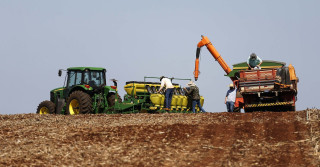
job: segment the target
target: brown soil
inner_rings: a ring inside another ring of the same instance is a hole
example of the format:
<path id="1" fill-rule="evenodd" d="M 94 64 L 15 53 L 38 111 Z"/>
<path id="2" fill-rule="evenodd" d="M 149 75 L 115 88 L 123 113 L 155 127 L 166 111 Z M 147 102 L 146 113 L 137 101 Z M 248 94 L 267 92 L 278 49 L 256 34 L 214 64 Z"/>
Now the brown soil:
<path id="1" fill-rule="evenodd" d="M 282 112 L 240 113 L 211 113 L 189 114 L 136 114 L 94 115 L 81 115 L 75 116 L 53 115 L 21 114 L 17 115 L 0 115 L 0 166 L 137 166 L 318 166 L 320 162 L 320 132 L 320 110 L 311 109 L 297 112 Z"/>

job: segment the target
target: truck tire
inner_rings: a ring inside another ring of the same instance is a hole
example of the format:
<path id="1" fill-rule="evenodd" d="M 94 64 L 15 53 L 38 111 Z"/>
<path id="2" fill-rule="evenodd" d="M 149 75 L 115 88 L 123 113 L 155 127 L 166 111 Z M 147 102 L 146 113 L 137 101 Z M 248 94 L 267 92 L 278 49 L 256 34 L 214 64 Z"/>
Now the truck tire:
<path id="1" fill-rule="evenodd" d="M 66 115 L 72 115 L 83 114 L 87 114 L 92 113 L 93 109 L 92 104 L 92 100 L 90 96 L 86 93 L 82 91 L 75 91 L 71 93 L 67 101 L 66 110 Z"/>
<path id="2" fill-rule="evenodd" d="M 289 111 L 296 111 L 296 107 L 294 106 L 290 106 L 292 107 L 288 107 L 290 108 Z"/>
<path id="3" fill-rule="evenodd" d="M 108 106 L 111 107 L 115 105 L 115 97 L 116 97 L 115 93 L 109 93 L 108 97 L 107 95 Z M 118 103 L 122 103 L 122 100 L 120 96 L 118 95 L 117 94 L 118 98 Z"/>
<path id="4" fill-rule="evenodd" d="M 245 109 L 245 113 L 249 113 L 255 111 L 251 108 L 245 108 L 244 111 Z"/>
<path id="5" fill-rule="evenodd" d="M 55 114 L 55 104 L 52 102 L 47 100 L 42 102 L 41 102 L 37 108 L 37 112 L 35 113 L 40 114 Z"/>

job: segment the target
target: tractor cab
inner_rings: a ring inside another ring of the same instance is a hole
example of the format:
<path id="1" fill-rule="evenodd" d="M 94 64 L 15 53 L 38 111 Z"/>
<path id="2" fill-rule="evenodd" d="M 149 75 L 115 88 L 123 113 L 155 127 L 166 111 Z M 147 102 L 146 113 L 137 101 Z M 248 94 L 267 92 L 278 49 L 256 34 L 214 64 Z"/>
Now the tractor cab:
<path id="1" fill-rule="evenodd" d="M 76 89 L 82 89 L 86 91 L 91 91 L 96 90 L 96 92 L 98 88 L 102 88 L 107 85 L 106 84 L 106 79 L 105 75 L 106 71 L 104 68 L 88 67 L 73 67 L 67 69 L 67 83 L 65 86 L 65 94 L 69 94 L 72 92 Z M 61 72 L 59 72 L 60 76 Z"/>
<path id="2" fill-rule="evenodd" d="M 72 88 L 74 86 L 81 85 L 85 85 L 85 87 L 101 87 L 106 85 L 106 81 L 105 74 L 106 70 L 104 69 L 96 69 L 88 68 L 84 69 L 74 68 L 69 68 L 68 71 L 67 83 L 66 87 L 68 88 Z"/>

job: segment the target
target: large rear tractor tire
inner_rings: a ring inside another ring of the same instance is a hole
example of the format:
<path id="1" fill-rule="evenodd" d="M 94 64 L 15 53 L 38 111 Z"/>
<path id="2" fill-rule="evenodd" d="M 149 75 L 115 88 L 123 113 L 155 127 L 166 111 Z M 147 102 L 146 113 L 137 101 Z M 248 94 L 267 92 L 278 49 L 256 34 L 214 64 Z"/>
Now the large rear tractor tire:
<path id="1" fill-rule="evenodd" d="M 75 91 L 71 93 L 67 101 L 66 111 L 66 115 L 70 115 L 87 114 L 92 113 L 93 109 L 92 104 L 92 100 L 90 96 L 86 93 L 82 91 Z"/>
<path id="2" fill-rule="evenodd" d="M 41 102 L 37 108 L 37 112 L 35 113 L 40 114 L 55 114 L 55 104 L 52 102 L 47 100 L 42 102 Z"/>

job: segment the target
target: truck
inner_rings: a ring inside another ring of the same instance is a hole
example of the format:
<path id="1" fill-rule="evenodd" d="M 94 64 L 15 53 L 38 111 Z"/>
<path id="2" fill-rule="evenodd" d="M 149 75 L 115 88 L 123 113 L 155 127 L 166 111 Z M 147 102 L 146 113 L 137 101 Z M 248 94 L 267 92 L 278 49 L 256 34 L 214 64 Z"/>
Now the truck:
<path id="1" fill-rule="evenodd" d="M 159 79 L 159 77 L 144 77 L 144 81 L 128 81 L 124 87 L 126 93 L 122 99 L 118 92 L 117 80 L 111 79 L 114 85 L 108 86 L 106 83 L 106 69 L 98 67 L 71 67 L 66 70 L 59 70 L 58 74 L 61 78 L 63 71 L 66 71 L 66 77 L 64 86 L 54 89 L 50 91 L 50 100 L 45 100 L 38 105 L 36 113 L 39 114 L 63 114 L 67 115 L 88 114 L 95 114 L 104 113 L 108 114 L 119 113 L 135 113 L 144 112 L 148 113 L 169 112 L 179 112 L 186 113 L 191 112 L 190 100 L 179 84 L 173 82 L 174 88 L 174 94 L 172 99 L 171 110 L 166 112 L 164 109 L 164 92 L 157 93 L 161 84 L 160 82 L 147 82 L 146 79 Z M 173 80 L 192 80 L 190 79 L 170 78 Z M 204 98 L 201 96 L 201 106 L 204 102 Z"/>
<path id="2" fill-rule="evenodd" d="M 277 61 L 268 60 L 264 60 L 260 67 L 262 69 L 249 69 L 247 63 L 248 62 L 241 62 L 233 65 L 233 69 L 231 69 L 218 52 L 209 39 L 205 36 L 200 36 L 202 37 L 201 41 L 197 44 L 194 77 L 197 81 L 200 73 L 199 68 L 199 59 L 202 46 L 206 46 L 208 50 L 214 58 L 220 65 L 225 72 L 227 77 L 229 77 L 237 89 L 237 93 L 234 112 L 240 112 L 240 109 L 244 109 L 245 112 L 262 111 L 295 111 L 298 91 L 297 84 L 299 80 L 292 65 L 286 66 L 286 63 Z"/>

